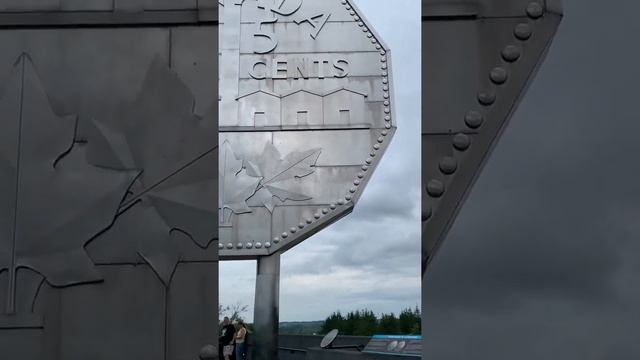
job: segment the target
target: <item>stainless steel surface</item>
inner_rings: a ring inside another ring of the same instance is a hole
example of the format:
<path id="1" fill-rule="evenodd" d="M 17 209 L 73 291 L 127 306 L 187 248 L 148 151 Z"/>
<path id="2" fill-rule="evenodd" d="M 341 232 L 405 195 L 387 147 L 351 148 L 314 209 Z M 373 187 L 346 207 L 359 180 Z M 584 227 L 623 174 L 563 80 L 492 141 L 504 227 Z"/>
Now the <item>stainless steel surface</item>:
<path id="1" fill-rule="evenodd" d="M 478 0 L 458 1 L 424 0 L 422 22 L 423 62 L 422 179 L 423 183 L 422 206 L 422 252 L 423 299 L 425 299 L 425 281 L 428 265 L 435 255 L 471 187 L 541 63 L 561 20 L 561 9 L 559 0 L 538 1 L 512 0 Z"/>
<path id="2" fill-rule="evenodd" d="M 256 291 L 254 313 L 254 334 L 256 350 L 253 356 L 253 360 L 266 360 L 277 359 L 278 349 L 279 303 L 280 253 L 268 256 L 260 257 L 257 262 Z"/>
<path id="3" fill-rule="evenodd" d="M 218 246 L 222 260 L 252 259 L 286 251 L 351 211 L 386 149 L 395 131 L 389 50 L 350 1 L 287 0 L 283 1 L 227 1 L 221 6 L 220 97 L 220 180 L 219 220 L 221 239 Z"/>
<path id="4" fill-rule="evenodd" d="M 0 2 L 0 198 L 0 358 L 10 360 L 61 360 L 100 359 L 139 360 L 216 358 L 216 348 L 209 345 L 217 334 L 217 223 L 210 221 L 217 216 L 217 40 L 217 22 L 201 20 L 216 10 L 202 7 L 206 1 L 113 0 L 8 0 Z"/>

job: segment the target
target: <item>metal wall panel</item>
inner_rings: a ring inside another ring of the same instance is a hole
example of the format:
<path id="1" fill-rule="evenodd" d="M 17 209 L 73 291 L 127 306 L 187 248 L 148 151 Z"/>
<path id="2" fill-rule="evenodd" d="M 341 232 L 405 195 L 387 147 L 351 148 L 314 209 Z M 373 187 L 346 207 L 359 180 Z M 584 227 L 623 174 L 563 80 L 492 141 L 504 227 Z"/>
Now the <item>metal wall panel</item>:
<path id="1" fill-rule="evenodd" d="M 560 1 L 516 0 L 477 0 L 459 1 L 423 0 L 422 37 L 423 52 L 422 175 L 422 277 L 423 301 L 427 297 L 425 284 L 428 265 L 437 252 L 473 184 L 544 57 L 561 19 Z M 423 358 L 429 357 L 425 346 Z M 428 327 L 423 321 L 423 330 Z"/>
<path id="2" fill-rule="evenodd" d="M 218 230 L 215 220 L 218 184 L 217 115 L 217 2 L 145 0 L 92 0 L 20 1 L 0 0 L 0 116 L 3 120 L 0 136 L 0 358 L 12 360 L 134 359 L 138 360 L 216 358 Z"/>

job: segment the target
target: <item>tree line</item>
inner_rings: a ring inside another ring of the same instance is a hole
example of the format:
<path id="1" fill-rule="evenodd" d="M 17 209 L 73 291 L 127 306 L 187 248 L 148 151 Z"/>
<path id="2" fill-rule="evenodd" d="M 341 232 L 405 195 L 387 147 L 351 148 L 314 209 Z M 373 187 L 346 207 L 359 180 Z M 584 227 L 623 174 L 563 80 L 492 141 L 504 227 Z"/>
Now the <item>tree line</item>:
<path id="1" fill-rule="evenodd" d="M 397 317 L 394 313 L 385 314 L 381 314 L 379 318 L 372 311 L 367 309 L 352 311 L 344 315 L 339 311 L 333 313 L 325 320 L 321 330 L 321 334 L 325 334 L 334 329 L 338 329 L 341 335 L 366 336 L 371 336 L 375 334 L 394 335 L 421 335 L 421 313 L 417 305 L 415 309 L 406 308 L 401 311 Z"/>

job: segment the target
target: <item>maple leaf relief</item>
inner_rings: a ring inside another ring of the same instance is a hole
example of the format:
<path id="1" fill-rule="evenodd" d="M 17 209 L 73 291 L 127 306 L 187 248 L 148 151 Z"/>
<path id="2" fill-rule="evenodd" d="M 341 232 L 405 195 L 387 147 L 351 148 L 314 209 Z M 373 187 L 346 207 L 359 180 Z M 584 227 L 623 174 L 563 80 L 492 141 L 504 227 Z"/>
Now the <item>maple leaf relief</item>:
<path id="1" fill-rule="evenodd" d="M 254 203 L 259 203 L 272 212 L 276 205 L 289 201 L 304 201 L 313 198 L 308 195 L 290 191 L 290 180 L 299 179 L 311 174 L 315 171 L 315 165 L 321 153 L 321 149 L 315 149 L 299 152 L 292 152 L 283 158 L 280 153 L 273 144 L 267 143 L 261 155 L 253 160 L 242 160 L 234 153 L 229 142 L 225 141 L 221 150 L 219 170 L 221 175 L 219 205 L 221 210 L 220 219 L 221 224 L 229 225 L 230 213 L 241 214 L 253 212 L 246 201 L 250 200 Z"/>
<path id="2" fill-rule="evenodd" d="M 179 247 L 171 237 L 171 232 L 178 231 L 187 236 L 201 249 L 207 249 L 217 234 L 217 225 L 210 220 L 215 217 L 215 199 L 218 188 L 215 163 L 218 158 L 216 125 L 217 107 L 212 107 L 202 116 L 194 113 L 195 103 L 194 95 L 177 74 L 168 67 L 165 60 L 156 55 L 147 72 L 138 96 L 118 120 L 95 119 L 89 138 L 88 155 L 92 162 L 104 167 L 114 169 L 141 169 L 142 173 L 132 187 L 130 193 L 121 206 L 120 215 L 112 230 L 104 235 L 103 241 L 118 241 L 118 233 L 130 234 L 137 224 L 146 224 L 143 230 L 134 237 L 138 253 L 153 269 L 165 285 L 169 285 L 177 265 L 182 257 Z"/>
<path id="3" fill-rule="evenodd" d="M 59 117 L 52 110 L 47 96 L 29 58 L 23 54 L 16 63 L 10 76 L 5 83 L 6 91 L 0 98 L 0 120 L 2 128 L 0 132 L 0 272 L 8 270 L 9 280 L 5 313 L 14 314 L 16 293 L 22 284 L 17 284 L 17 271 L 22 268 L 28 268 L 40 274 L 53 286 L 67 286 L 101 280 L 101 276 L 84 249 L 85 244 L 113 223 L 119 206 L 132 183 L 138 175 L 139 171 L 125 171 L 102 168 L 88 163 L 85 153 L 86 146 L 74 142 L 77 117 Z"/>
<path id="4" fill-rule="evenodd" d="M 253 197 L 260 202 L 272 213 L 278 199 L 282 203 L 288 200 L 297 201 L 302 201 L 309 200 L 313 197 L 288 190 L 289 185 L 287 181 L 297 178 L 302 178 L 315 172 L 315 165 L 321 153 L 321 149 L 312 149 L 307 151 L 297 152 L 292 152 L 282 158 L 280 153 L 272 143 L 268 142 L 265 147 L 260 157 L 256 162 L 246 161 L 247 173 L 252 176 L 261 178 L 260 184 Z"/>
<path id="5" fill-rule="evenodd" d="M 229 216 L 224 214 L 226 208 L 237 214 L 247 213 L 252 212 L 246 202 L 255 192 L 260 182 L 259 178 L 248 176 L 243 167 L 243 161 L 237 158 L 228 141 L 225 141 L 220 152 L 219 171 L 221 179 L 220 183 L 219 200 L 221 223 L 226 223 Z"/>

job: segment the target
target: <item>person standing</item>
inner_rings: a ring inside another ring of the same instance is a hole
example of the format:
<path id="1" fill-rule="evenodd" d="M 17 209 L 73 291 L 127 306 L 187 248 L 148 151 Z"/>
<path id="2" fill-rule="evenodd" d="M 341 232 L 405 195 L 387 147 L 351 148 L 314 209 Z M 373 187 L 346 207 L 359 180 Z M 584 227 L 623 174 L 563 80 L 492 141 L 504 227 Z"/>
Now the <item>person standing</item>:
<path id="1" fill-rule="evenodd" d="M 220 337 L 220 343 L 222 347 L 224 359 L 226 360 L 230 360 L 233 353 L 234 348 L 235 332 L 235 328 L 228 317 L 225 317 L 223 321 L 222 335 Z"/>
<path id="2" fill-rule="evenodd" d="M 247 333 L 247 329 L 243 321 L 244 320 L 238 320 L 237 325 L 237 330 L 235 336 L 236 356 L 236 360 L 246 360 L 246 346 L 245 342 Z"/>

